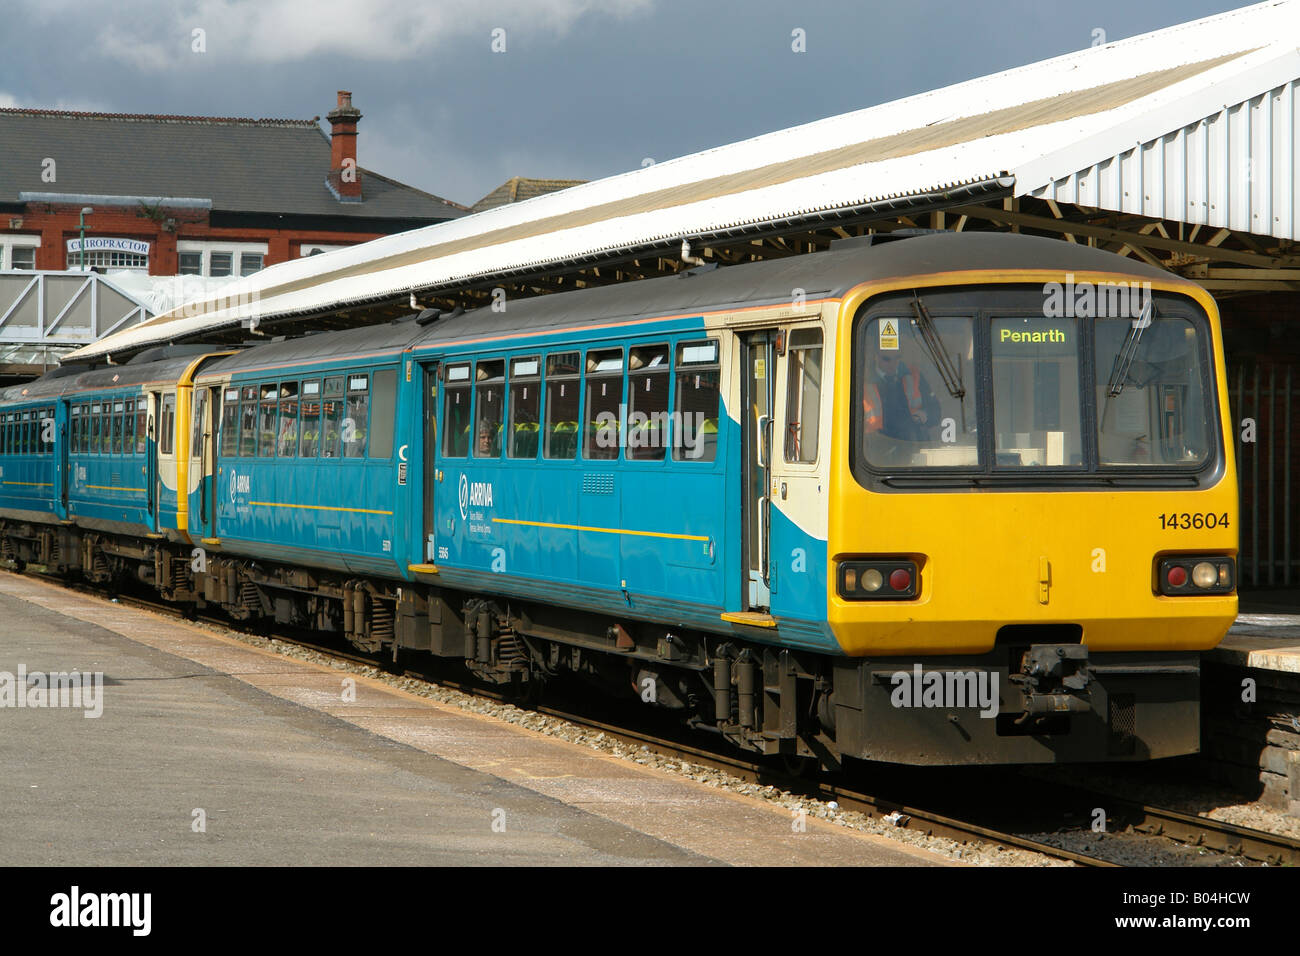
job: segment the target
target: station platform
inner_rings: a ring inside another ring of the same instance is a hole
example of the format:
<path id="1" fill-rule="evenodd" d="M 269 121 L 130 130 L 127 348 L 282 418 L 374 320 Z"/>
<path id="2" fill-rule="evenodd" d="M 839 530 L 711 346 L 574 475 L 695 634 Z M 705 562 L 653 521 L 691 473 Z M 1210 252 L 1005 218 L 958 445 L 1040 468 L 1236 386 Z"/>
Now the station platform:
<path id="1" fill-rule="evenodd" d="M 1205 655 L 1207 661 L 1211 662 L 1300 675 L 1300 613 L 1240 613 L 1231 629 L 1220 645 Z"/>
<path id="2" fill-rule="evenodd" d="M 0 844 L 5 865 L 847 865 L 944 866 L 950 862 L 937 854 L 807 817 L 805 832 L 794 832 L 790 812 L 776 805 L 635 765 L 587 748 L 401 691 L 387 684 L 276 654 L 171 618 L 113 604 L 30 578 L 0 571 L 0 764 Z M 102 672 L 105 683 L 93 704 L 59 707 L 15 706 L 14 681 L 18 673 Z M 345 700 L 344 679 L 355 680 L 355 700 Z"/>

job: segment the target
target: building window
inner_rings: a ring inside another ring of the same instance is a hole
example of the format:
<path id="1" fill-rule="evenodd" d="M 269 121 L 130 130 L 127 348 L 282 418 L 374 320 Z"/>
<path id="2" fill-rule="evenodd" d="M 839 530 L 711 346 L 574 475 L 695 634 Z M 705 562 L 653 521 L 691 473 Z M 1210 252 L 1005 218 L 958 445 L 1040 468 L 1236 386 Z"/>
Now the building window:
<path id="1" fill-rule="evenodd" d="M 36 261 L 36 251 L 40 244 L 39 238 L 34 237 L 14 236 L 8 237 L 0 236 L 0 269 L 34 270 Z"/>
<path id="2" fill-rule="evenodd" d="M 108 250 L 92 250 L 85 253 L 84 265 L 86 269 L 100 268 L 104 269 L 138 271 L 148 271 L 148 256 L 132 253 Z M 69 252 L 69 268 L 81 269 L 83 264 L 81 252 Z"/>
<path id="3" fill-rule="evenodd" d="M 264 269 L 268 247 L 266 243 L 250 243 L 215 241 L 181 240 L 177 242 L 178 256 L 178 274 L 212 277 L 250 276 Z"/>

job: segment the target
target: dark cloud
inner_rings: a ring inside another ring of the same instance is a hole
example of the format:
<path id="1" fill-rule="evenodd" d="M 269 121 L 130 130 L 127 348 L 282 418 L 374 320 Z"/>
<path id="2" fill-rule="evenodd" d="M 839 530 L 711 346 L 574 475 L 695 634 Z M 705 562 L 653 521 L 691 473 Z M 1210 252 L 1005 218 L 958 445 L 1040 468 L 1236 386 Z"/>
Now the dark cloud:
<path id="1" fill-rule="evenodd" d="M 190 4 L 194 12 L 121 16 L 122 6 L 56 1 L 30 13 L 5 13 L 5 56 L 0 64 L 0 104 L 83 107 L 123 112 L 309 117 L 329 111 L 337 88 L 351 89 L 362 113 L 361 164 L 445 197 L 469 204 L 511 175 L 593 179 L 640 166 L 645 157 L 661 160 L 1088 47 L 1100 29 L 1112 41 L 1242 6 L 1225 0 L 1100 0 L 1084 5 L 1022 0 L 875 2 L 741 0 L 695 3 L 637 0 L 549 0 L 539 3 L 448 0 L 429 15 L 397 3 L 275 4 L 276 16 L 250 43 L 246 7 L 236 0 Z M 385 17 L 392 20 L 349 32 L 322 28 L 322 17 Z M 205 22 L 207 53 L 190 54 L 190 20 Z M 507 30 L 507 53 L 491 52 L 492 24 Z M 792 30 L 805 30 L 807 53 L 792 53 Z M 280 31 L 284 43 L 263 42 L 271 30 Z"/>

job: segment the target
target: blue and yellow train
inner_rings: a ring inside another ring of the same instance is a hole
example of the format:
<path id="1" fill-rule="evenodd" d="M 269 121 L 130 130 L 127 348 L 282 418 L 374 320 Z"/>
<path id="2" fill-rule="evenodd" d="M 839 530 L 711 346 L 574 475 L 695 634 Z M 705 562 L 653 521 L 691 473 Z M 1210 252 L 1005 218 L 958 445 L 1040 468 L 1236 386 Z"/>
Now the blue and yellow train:
<path id="1" fill-rule="evenodd" d="M 70 366 L 0 393 L 0 557 L 102 581 L 143 580 L 171 600 L 338 633 L 369 652 L 422 652 L 462 660 L 480 677 L 530 689 L 567 670 L 674 711 L 748 749 L 838 764 L 844 757 L 921 764 L 1151 759 L 1198 749 L 1199 654 L 1220 641 L 1235 616 L 1236 490 L 1218 314 L 1211 296 L 1188 281 L 1098 250 L 1028 236 L 950 234 L 846 241 L 816 254 L 510 302 L 503 311 L 424 312 L 388 324 L 222 349 L 193 344 L 143 352 L 124 365 Z"/>

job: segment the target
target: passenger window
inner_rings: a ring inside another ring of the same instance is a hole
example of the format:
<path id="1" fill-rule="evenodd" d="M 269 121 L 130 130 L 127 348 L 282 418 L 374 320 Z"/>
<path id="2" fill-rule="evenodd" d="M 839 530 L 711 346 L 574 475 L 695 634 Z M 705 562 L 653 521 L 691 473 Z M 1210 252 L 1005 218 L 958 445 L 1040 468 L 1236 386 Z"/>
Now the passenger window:
<path id="1" fill-rule="evenodd" d="M 302 384 L 302 395 L 300 405 L 301 422 L 300 437 L 300 457 L 315 458 L 319 455 L 321 420 L 321 398 L 319 381 L 309 381 Z"/>
<path id="2" fill-rule="evenodd" d="M 71 410 L 71 416 L 69 426 L 69 451 L 74 454 L 79 453 L 79 447 L 81 431 L 81 415 L 79 406 L 74 406 Z M 0 453 L 5 453 L 4 434 L 4 426 L 0 424 Z"/>
<path id="3" fill-rule="evenodd" d="M 634 460 L 664 460 L 667 442 L 670 377 L 670 356 L 668 344 L 633 348 L 629 356 L 629 383 L 627 437 L 627 458 Z"/>
<path id="4" fill-rule="evenodd" d="M 580 354 L 576 352 L 555 353 L 547 356 L 545 387 L 545 425 L 544 458 L 570 460 L 577 456 L 580 407 Z"/>
<path id="5" fill-rule="evenodd" d="M 239 410 L 239 390 L 235 388 L 224 389 L 222 415 L 220 429 L 220 452 L 223 457 L 232 457 L 236 455 L 238 444 Z"/>
<path id="6" fill-rule="evenodd" d="M 242 388 L 241 399 L 240 447 L 239 453 L 241 457 L 255 457 L 257 449 L 257 409 L 258 391 L 256 385 Z"/>
<path id="7" fill-rule="evenodd" d="M 369 376 L 363 375 L 348 375 L 348 388 L 346 414 L 343 424 L 342 434 L 344 457 L 351 458 L 365 457 L 368 430 Z"/>
<path id="8" fill-rule="evenodd" d="M 540 372 L 540 357 L 533 357 L 512 359 L 509 384 L 509 436 L 508 457 L 524 459 L 536 458 L 538 450 L 541 377 Z"/>
<path id="9" fill-rule="evenodd" d="M 136 454 L 145 454 L 147 446 L 147 399 L 141 398 L 136 401 L 135 426 L 135 448 Z"/>
<path id="10" fill-rule="evenodd" d="M 504 391 L 505 381 L 503 360 L 478 361 L 476 371 L 476 415 L 474 457 L 483 458 L 500 457 L 504 417 Z"/>
<path id="11" fill-rule="evenodd" d="M 619 453 L 619 413 L 623 398 L 623 349 L 588 351 L 586 365 L 586 418 L 587 426 L 584 439 L 583 456 L 589 460 L 617 460 Z"/>
<path id="12" fill-rule="evenodd" d="M 135 421 L 135 400 L 127 400 L 125 404 L 125 411 L 123 419 L 123 453 L 129 455 L 134 453 L 135 443 L 134 431 Z"/>
<path id="13" fill-rule="evenodd" d="M 298 383 L 294 382 L 281 383 L 279 410 L 279 433 L 277 457 L 296 457 L 298 448 Z"/>
<path id="14" fill-rule="evenodd" d="M 371 421 L 369 449 L 369 458 L 388 459 L 392 457 L 395 422 L 396 382 L 397 373 L 395 369 L 383 369 L 375 372 L 373 378 L 372 402 L 370 412 Z"/>
<path id="15" fill-rule="evenodd" d="M 168 395 L 163 397 L 159 440 L 161 453 L 165 455 L 173 454 L 174 448 L 175 414 L 175 395 Z"/>
<path id="16" fill-rule="evenodd" d="M 471 422 L 470 409 L 471 403 L 470 368 L 468 364 L 447 366 L 446 387 L 444 391 L 443 422 L 443 456 L 450 458 L 463 458 L 468 456 Z"/>
<path id="17" fill-rule="evenodd" d="M 814 463 L 818 457 L 823 341 L 821 328 L 807 328 L 793 331 L 790 335 L 788 351 L 786 384 L 787 392 L 785 432 L 785 461 L 792 463 Z"/>
<path id="18" fill-rule="evenodd" d="M 342 435 L 344 412 L 344 390 L 345 382 L 342 377 L 324 379 L 324 398 L 322 410 L 322 419 L 324 432 L 321 453 L 322 457 L 333 458 L 340 458 L 342 447 Z"/>
<path id="19" fill-rule="evenodd" d="M 673 443 L 673 460 L 708 461 L 715 460 L 718 430 L 720 373 L 718 343 L 715 339 L 702 342 L 683 343 L 678 345 L 677 360 L 675 406 L 675 422 L 677 426 Z"/>
<path id="20" fill-rule="evenodd" d="M 258 457 L 273 457 L 275 453 L 276 425 L 279 391 L 277 383 L 260 385 L 260 405 L 258 425 Z"/>
<path id="21" fill-rule="evenodd" d="M 103 417 L 101 404 L 96 403 L 90 406 L 90 416 L 88 424 L 90 425 L 89 445 L 88 452 L 97 456 L 101 452 L 100 437 Z"/>

